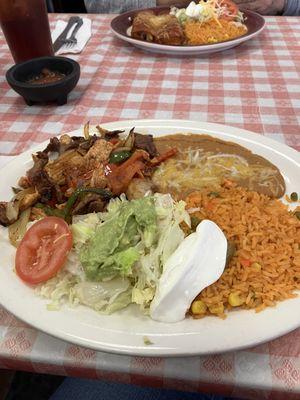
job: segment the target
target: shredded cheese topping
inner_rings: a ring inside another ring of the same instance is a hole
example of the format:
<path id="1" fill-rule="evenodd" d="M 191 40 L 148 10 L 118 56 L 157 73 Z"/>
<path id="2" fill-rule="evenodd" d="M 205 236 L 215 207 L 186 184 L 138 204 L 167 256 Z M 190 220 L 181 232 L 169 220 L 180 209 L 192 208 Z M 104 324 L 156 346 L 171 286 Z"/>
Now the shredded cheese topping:
<path id="1" fill-rule="evenodd" d="M 219 20 L 222 16 L 231 17 L 236 17 L 238 22 L 243 22 L 243 15 L 240 11 L 236 16 L 231 13 L 226 4 L 223 0 L 200 0 L 197 4 L 193 1 L 189 4 L 187 8 L 180 8 L 172 7 L 170 13 L 171 14 L 176 16 L 181 23 L 183 23 L 191 19 L 202 23 L 207 21 L 214 20 L 220 27 L 221 25 Z"/>
<path id="2" fill-rule="evenodd" d="M 218 188 L 224 179 L 243 180 L 247 180 L 250 186 L 256 182 L 263 186 L 269 186 L 275 184 L 274 179 L 276 179 L 276 170 L 272 168 L 266 168 L 266 166 L 255 164 L 250 165 L 244 157 L 234 154 L 214 154 L 210 152 L 205 152 L 200 149 L 191 149 L 181 152 L 182 157 L 166 160 L 156 171 L 153 176 L 153 182 L 165 191 L 169 188 L 183 192 L 189 188 L 200 189 L 208 186 L 214 188 Z"/>

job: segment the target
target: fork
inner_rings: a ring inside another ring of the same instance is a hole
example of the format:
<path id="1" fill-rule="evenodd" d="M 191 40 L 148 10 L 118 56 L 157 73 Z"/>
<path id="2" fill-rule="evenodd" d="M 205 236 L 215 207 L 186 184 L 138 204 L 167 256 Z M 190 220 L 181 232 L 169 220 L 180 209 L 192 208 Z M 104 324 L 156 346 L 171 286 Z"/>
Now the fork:
<path id="1" fill-rule="evenodd" d="M 66 47 L 70 48 L 74 47 L 77 43 L 76 35 L 78 31 L 83 24 L 83 19 L 82 21 L 81 17 L 75 26 L 75 27 L 70 37 L 71 38 L 66 38 L 64 42 L 65 42 Z"/>

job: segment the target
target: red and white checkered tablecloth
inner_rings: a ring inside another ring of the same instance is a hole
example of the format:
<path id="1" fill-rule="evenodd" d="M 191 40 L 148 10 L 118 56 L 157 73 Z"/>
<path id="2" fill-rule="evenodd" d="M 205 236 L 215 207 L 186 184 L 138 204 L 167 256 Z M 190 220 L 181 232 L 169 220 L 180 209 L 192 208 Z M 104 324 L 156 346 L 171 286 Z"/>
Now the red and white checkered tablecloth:
<path id="1" fill-rule="evenodd" d="M 60 107 L 54 105 L 28 107 L 18 95 L 5 82 L 5 72 L 11 66 L 12 61 L 3 37 L 0 32 L 0 163 L 4 163 L 12 156 L 59 133 L 75 129 L 89 120 L 92 124 L 117 120 L 154 118 L 159 119 L 187 119 L 212 122 L 242 127 L 262 134 L 300 150 L 300 17 L 268 17 L 266 30 L 258 37 L 234 49 L 204 57 L 170 57 L 145 53 L 114 38 L 109 29 L 110 16 L 96 15 L 92 17 L 93 36 L 81 55 L 72 56 L 81 64 L 81 78 L 76 88 L 71 94 L 67 105 Z M 109 379 L 123 382 L 194 391 L 208 391 L 253 399 L 300 399 L 300 329 L 274 341 L 246 350 L 225 354 L 202 357 L 176 358 L 146 358 L 112 355 L 85 349 L 53 338 L 25 325 L 0 308 L 0 367 L 51 373 Z M 52 28 L 57 18 L 67 19 L 68 15 L 52 16 Z"/>

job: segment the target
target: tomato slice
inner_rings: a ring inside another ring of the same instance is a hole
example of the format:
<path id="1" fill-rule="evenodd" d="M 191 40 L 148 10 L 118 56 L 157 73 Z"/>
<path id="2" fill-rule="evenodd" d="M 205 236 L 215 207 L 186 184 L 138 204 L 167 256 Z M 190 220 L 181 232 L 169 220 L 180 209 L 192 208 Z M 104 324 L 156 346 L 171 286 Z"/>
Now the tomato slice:
<path id="1" fill-rule="evenodd" d="M 237 5 L 231 0 L 221 0 L 220 5 L 226 7 L 227 10 L 225 15 L 224 13 L 221 18 L 228 20 L 231 20 L 235 18 L 238 13 L 239 10 Z"/>
<path id="2" fill-rule="evenodd" d="M 15 261 L 15 268 L 18 275 L 24 282 L 31 284 L 37 284 L 45 281 L 53 277 L 61 269 L 65 262 L 68 254 L 72 246 L 72 233 L 67 223 L 61 218 L 50 216 L 40 220 L 30 227 L 24 236 L 17 249 Z"/>

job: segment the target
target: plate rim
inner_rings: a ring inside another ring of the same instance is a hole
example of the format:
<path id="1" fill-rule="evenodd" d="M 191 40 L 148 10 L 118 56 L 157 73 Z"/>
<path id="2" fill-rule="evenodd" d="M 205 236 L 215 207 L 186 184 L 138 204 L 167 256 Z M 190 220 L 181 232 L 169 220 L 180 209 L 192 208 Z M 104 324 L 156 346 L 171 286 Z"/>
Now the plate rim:
<path id="1" fill-rule="evenodd" d="M 300 327 L 300 320 L 287 328 L 283 328 L 277 329 L 275 333 L 262 340 L 257 338 L 249 341 L 243 345 L 235 346 L 234 345 L 226 349 L 221 349 L 214 351 L 183 351 L 178 348 L 166 349 L 162 347 L 155 348 L 150 346 L 136 346 L 133 348 L 127 345 L 127 347 L 116 344 L 111 344 L 100 342 L 94 343 L 91 339 L 75 336 L 68 332 L 62 332 L 60 328 L 55 328 L 50 331 L 40 326 L 38 321 L 33 322 L 26 320 L 12 309 L 13 307 L 5 305 L 1 302 L 2 307 L 7 310 L 25 323 L 46 334 L 74 344 L 100 351 L 111 353 L 136 356 L 175 357 L 181 357 L 221 353 L 235 351 L 250 347 L 267 342 L 290 332 Z M 147 125 L 148 129 L 152 127 L 171 127 L 179 130 L 185 127 L 191 129 L 219 131 L 219 135 L 223 127 L 232 129 L 230 135 L 222 133 L 225 137 L 224 140 L 231 140 L 238 136 L 251 142 L 254 142 L 272 149 L 275 147 L 276 151 L 287 153 L 287 157 L 297 163 L 300 169 L 300 153 L 296 150 L 275 140 L 245 129 L 234 127 L 227 125 L 210 123 L 198 121 L 174 119 L 175 120 L 165 119 L 161 120 L 157 119 L 144 119 L 140 120 L 128 120 L 114 121 L 101 124 L 104 128 L 113 129 L 115 125 L 121 128 L 121 126 L 132 126 L 141 127 Z M 34 151 L 38 150 L 48 142 L 49 139 L 27 150 L 16 157 L 0 169 L 0 172 L 16 161 L 20 157 L 28 159 Z M 82 131 L 82 127 L 67 133 L 75 135 Z M 257 141 L 258 138 L 263 140 Z M 254 140 L 250 140 L 253 136 Z M 287 301 L 279 303 L 285 303 L 289 301 Z M 214 135 L 212 131 L 211 135 Z"/>
<path id="2" fill-rule="evenodd" d="M 171 7 L 165 6 L 161 6 L 159 7 L 150 7 L 128 11 L 118 15 L 113 18 L 110 23 L 110 28 L 114 35 L 120 39 L 140 48 L 162 51 L 166 51 L 169 53 L 180 54 L 193 53 L 198 54 L 205 53 L 209 51 L 216 51 L 235 46 L 243 42 L 251 39 L 261 33 L 266 28 L 266 21 L 263 16 L 253 11 L 247 10 L 242 10 L 243 14 L 254 16 L 260 20 L 261 26 L 255 31 L 250 34 L 245 34 L 239 37 L 226 41 L 210 44 L 182 46 L 168 45 L 153 43 L 133 38 L 118 32 L 113 26 L 115 24 L 122 18 L 129 17 L 134 13 L 144 11 L 157 9 L 158 10 L 163 10 Z"/>

